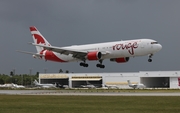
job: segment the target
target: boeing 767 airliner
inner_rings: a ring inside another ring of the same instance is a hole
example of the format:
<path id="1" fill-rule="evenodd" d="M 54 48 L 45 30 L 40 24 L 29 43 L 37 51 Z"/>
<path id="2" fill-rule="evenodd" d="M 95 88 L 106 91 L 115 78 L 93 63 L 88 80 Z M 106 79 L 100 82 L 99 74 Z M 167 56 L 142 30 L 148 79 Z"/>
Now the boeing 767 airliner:
<path id="1" fill-rule="evenodd" d="M 43 59 L 47 61 L 63 62 L 80 61 L 80 66 L 87 67 L 89 65 L 85 62 L 88 61 L 99 61 L 99 62 L 96 66 L 100 68 L 105 68 L 105 65 L 103 65 L 103 60 L 108 59 L 110 59 L 110 61 L 120 63 L 124 63 L 129 61 L 130 57 L 143 56 L 149 56 L 148 62 L 152 62 L 152 57 L 154 54 L 162 49 L 162 47 L 157 41 L 150 39 L 141 39 L 131 40 L 119 41 L 100 43 L 91 44 L 79 45 L 75 45 L 71 46 L 61 47 L 52 46 L 43 36 L 38 30 L 36 27 L 32 26 L 30 29 L 34 42 L 35 43 L 30 43 L 35 46 L 37 50 L 37 53 L 28 52 L 24 51 L 18 51 L 21 52 L 29 54 L 32 54 L 34 58 Z"/>

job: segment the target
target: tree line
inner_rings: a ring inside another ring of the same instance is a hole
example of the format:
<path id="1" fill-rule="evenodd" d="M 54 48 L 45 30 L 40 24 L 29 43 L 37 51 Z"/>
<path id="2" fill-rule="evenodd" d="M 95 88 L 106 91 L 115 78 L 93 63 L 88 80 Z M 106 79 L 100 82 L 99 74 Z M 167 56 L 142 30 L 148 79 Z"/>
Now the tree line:
<path id="1" fill-rule="evenodd" d="M 39 72 L 36 73 L 36 75 L 20 74 L 19 75 L 15 74 L 15 72 L 14 71 L 10 71 L 10 75 L 0 74 L 0 84 L 8 84 L 12 83 L 20 85 L 29 86 L 27 85 L 32 85 L 33 81 L 36 79 L 37 81 L 39 74 Z M 64 72 L 62 71 L 64 70 L 60 69 L 59 72 L 60 73 L 69 73 L 69 71 L 67 70 Z"/>
<path id="2" fill-rule="evenodd" d="M 22 74 L 18 75 L 10 75 L 0 74 L 0 84 L 7 84 L 12 83 L 20 85 L 29 86 L 27 85 L 32 85 L 33 81 L 36 79 L 37 80 L 38 79 L 38 75 L 37 74 L 35 75 Z"/>

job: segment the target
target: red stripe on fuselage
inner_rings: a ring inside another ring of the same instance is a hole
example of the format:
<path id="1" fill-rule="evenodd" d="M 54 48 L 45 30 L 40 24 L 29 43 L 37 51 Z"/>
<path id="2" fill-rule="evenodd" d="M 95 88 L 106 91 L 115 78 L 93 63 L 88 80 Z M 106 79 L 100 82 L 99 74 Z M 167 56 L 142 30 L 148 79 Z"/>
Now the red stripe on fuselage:
<path id="1" fill-rule="evenodd" d="M 57 62 L 68 62 L 66 61 L 65 61 L 59 58 L 51 51 L 49 51 L 47 50 L 45 54 L 45 59 L 48 60 L 54 61 Z"/>
<path id="2" fill-rule="evenodd" d="M 40 54 L 43 55 L 43 53 L 45 50 L 45 49 L 41 51 Z M 42 59 L 42 56 L 39 57 Z"/>

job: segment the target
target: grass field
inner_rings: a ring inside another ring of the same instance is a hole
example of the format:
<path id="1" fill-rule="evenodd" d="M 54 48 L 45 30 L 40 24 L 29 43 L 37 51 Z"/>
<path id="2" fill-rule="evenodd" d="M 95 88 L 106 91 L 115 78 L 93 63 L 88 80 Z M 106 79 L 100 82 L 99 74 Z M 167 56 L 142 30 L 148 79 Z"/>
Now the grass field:
<path id="1" fill-rule="evenodd" d="M 8 95 L 0 95 L 0 113 L 176 113 L 180 112 L 180 97 L 166 97 L 160 96 L 146 97 L 132 96 L 134 97 L 128 96 L 40 96 Z"/>

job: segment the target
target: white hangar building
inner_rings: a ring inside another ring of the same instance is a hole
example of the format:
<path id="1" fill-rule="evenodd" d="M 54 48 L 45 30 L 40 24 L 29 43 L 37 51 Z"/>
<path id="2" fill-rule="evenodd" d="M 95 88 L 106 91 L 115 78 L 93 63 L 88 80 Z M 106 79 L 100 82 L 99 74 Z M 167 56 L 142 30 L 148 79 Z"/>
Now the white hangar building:
<path id="1" fill-rule="evenodd" d="M 147 87 L 145 88 L 180 88 L 180 71 L 139 71 L 141 72 L 114 73 L 45 73 L 47 74 L 40 73 L 39 76 L 39 83 L 44 83 L 42 84 L 49 83 L 58 83 L 62 85 L 66 85 L 70 87 L 68 88 L 77 88 L 82 85 L 87 85 L 87 81 L 91 84 L 92 84 L 96 85 L 100 87 L 103 85 L 101 84 L 108 85 L 115 85 L 119 87 L 117 88 L 129 88 L 127 80 L 129 80 L 134 84 L 142 83 L 143 84 Z"/>

